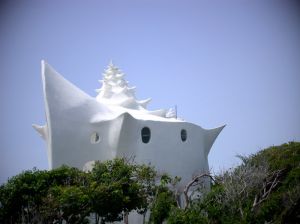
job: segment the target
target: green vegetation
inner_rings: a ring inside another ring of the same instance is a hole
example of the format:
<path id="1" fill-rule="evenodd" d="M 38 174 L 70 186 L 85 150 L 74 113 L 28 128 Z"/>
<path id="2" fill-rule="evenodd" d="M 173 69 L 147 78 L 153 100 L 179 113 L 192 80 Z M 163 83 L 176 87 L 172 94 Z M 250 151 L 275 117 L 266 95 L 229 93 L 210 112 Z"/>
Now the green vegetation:
<path id="1" fill-rule="evenodd" d="M 300 223 L 300 142 L 291 142 L 280 146 L 273 146 L 248 157 L 238 156 L 242 161 L 241 165 L 214 177 L 209 174 L 200 174 L 187 184 L 180 200 L 175 186 L 181 180 L 177 176 L 173 179 L 166 175 L 158 176 L 153 168 L 145 165 L 137 165 L 124 159 L 117 159 L 103 163 L 97 162 L 92 171 L 85 173 L 75 168 L 63 167 L 49 171 L 40 171 L 36 170 L 26 171 L 12 178 L 5 184 L 0 187 L 0 223 L 88 223 L 93 222 L 88 218 L 93 214 L 95 223 L 106 223 L 124 219 L 129 212 L 135 210 L 144 215 L 150 210 L 149 223 L 187 224 L 202 223 L 212 224 L 219 223 Z M 203 186 L 209 176 L 211 180 L 211 189 L 208 193 Z M 196 198 L 195 195 L 203 195 Z"/>
<path id="2" fill-rule="evenodd" d="M 85 173 L 75 168 L 63 167 L 49 171 L 37 171 L 39 170 L 26 171 L 12 178 L 0 188 L 0 223 L 88 223 L 90 214 L 95 214 L 95 223 L 102 223 L 122 220 L 124 215 L 135 209 L 141 213 L 146 211 L 152 196 L 155 191 L 155 178 L 156 174 L 153 168 L 147 166 L 132 164 L 124 159 L 117 159 L 101 163 L 97 162 L 91 172 Z"/>
<path id="3" fill-rule="evenodd" d="M 193 200 L 188 208 L 182 209 L 173 207 L 170 217 L 166 222 L 170 224 L 177 223 L 266 223 L 300 223 L 300 143 L 296 142 L 291 142 L 280 146 L 274 146 L 263 150 L 254 155 L 247 157 L 239 156 L 243 161 L 242 165 L 216 176 L 210 192 L 200 199 Z"/>

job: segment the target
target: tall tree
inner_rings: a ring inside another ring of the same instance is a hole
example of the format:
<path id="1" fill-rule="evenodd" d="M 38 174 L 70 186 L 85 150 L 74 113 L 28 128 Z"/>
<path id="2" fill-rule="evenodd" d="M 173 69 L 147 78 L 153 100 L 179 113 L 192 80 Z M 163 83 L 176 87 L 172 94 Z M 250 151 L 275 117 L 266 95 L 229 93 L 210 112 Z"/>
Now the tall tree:
<path id="1" fill-rule="evenodd" d="M 115 159 L 115 160 L 102 163 L 96 163 L 94 168 L 91 173 L 90 195 L 91 201 L 92 211 L 96 213 L 100 218 L 101 216 L 102 223 L 109 221 L 109 222 L 122 220 L 122 218 L 132 210 L 136 210 L 141 213 L 145 212 L 150 201 L 150 198 L 153 194 L 155 187 L 155 178 L 156 174 L 153 168 L 142 165 L 135 165 L 128 163 L 128 161 L 124 159 Z"/>

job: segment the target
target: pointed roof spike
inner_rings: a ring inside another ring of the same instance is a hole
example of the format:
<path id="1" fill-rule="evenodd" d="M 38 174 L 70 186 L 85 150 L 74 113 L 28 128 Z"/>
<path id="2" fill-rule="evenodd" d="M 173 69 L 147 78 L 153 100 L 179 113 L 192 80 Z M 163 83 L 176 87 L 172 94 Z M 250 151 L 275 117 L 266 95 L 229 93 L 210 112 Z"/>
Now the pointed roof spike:
<path id="1" fill-rule="evenodd" d="M 136 88 L 136 86 L 131 86 L 133 87 L 127 87 L 128 90 L 135 90 Z"/>
<path id="2" fill-rule="evenodd" d="M 110 60 L 109 62 L 108 69 L 117 70 L 119 70 L 117 66 L 113 63 L 113 60 Z"/>
<path id="3" fill-rule="evenodd" d="M 209 151 L 210 151 L 211 147 L 219 134 L 226 125 L 223 125 L 223 126 L 216 128 L 207 130 L 205 133 L 206 137 L 205 139 L 206 145 L 205 143 L 206 148 L 204 150 L 206 155 L 208 155 Z"/>
<path id="4" fill-rule="evenodd" d="M 146 108 L 148 104 L 152 99 L 150 98 L 148 98 L 144 100 L 137 101 L 138 104 L 145 108 Z"/>
<path id="5" fill-rule="evenodd" d="M 120 78 L 124 77 L 125 74 L 123 73 L 119 73 L 115 76 L 118 78 Z"/>
<path id="6" fill-rule="evenodd" d="M 47 132 L 47 127 L 46 125 L 40 126 L 41 125 L 32 124 L 32 126 L 39 134 L 44 140 L 47 140 L 48 135 Z M 42 63 L 44 63 L 43 61 Z"/>

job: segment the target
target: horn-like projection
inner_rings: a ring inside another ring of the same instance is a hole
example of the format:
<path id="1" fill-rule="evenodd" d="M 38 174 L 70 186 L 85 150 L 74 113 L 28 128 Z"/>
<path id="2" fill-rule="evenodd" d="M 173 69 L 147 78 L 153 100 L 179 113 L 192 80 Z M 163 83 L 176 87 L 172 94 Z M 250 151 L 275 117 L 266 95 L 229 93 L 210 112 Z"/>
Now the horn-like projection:
<path id="1" fill-rule="evenodd" d="M 220 133 L 226 125 L 223 125 L 223 126 L 213 129 L 206 130 L 205 143 L 205 152 L 206 156 L 208 155 L 213 144 Z"/>

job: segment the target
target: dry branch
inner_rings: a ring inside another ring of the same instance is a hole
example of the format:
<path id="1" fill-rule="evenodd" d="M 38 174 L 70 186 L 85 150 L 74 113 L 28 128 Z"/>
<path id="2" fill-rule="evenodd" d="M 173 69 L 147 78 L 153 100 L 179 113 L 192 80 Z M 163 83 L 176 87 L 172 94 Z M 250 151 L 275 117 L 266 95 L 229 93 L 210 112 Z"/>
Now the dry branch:
<path id="1" fill-rule="evenodd" d="M 252 205 L 252 209 L 250 210 L 254 211 L 254 209 L 264 201 L 267 199 L 270 194 L 277 186 L 280 182 L 280 180 L 279 180 L 283 172 L 283 170 L 278 170 L 271 173 L 268 176 L 264 182 L 260 193 L 255 196 L 254 201 Z"/>
<path id="2" fill-rule="evenodd" d="M 190 203 L 190 199 L 188 195 L 189 190 L 191 187 L 196 186 L 198 185 L 201 178 L 208 177 L 213 181 L 215 181 L 213 177 L 209 174 L 207 173 L 204 173 L 200 174 L 194 177 L 193 178 L 185 187 L 183 192 L 186 204 L 185 203 L 185 207 L 184 209 L 188 208 L 188 207 Z"/>

